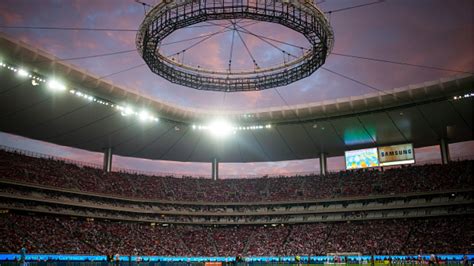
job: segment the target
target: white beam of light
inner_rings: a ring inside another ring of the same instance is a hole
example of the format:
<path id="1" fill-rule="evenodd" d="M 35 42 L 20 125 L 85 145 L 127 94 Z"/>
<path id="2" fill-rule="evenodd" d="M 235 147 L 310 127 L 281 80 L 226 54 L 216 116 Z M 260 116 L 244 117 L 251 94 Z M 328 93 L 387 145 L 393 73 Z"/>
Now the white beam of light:
<path id="1" fill-rule="evenodd" d="M 25 77 L 29 76 L 29 73 L 24 69 L 19 69 L 17 72 L 17 74 L 21 77 Z"/>
<path id="2" fill-rule="evenodd" d="M 0 68 L 4 68 L 10 71 L 15 73 L 18 77 L 23 78 L 31 78 L 31 86 L 38 86 L 43 83 L 45 84 L 45 89 L 47 89 L 53 93 L 57 93 L 62 92 L 68 90 L 71 95 L 77 96 L 92 102 L 107 106 L 114 109 L 119 110 L 122 116 L 130 116 L 135 118 L 140 121 L 145 122 L 159 122 L 160 119 L 151 112 L 145 110 L 141 110 L 140 112 L 135 111 L 136 109 L 126 105 L 122 106 L 111 101 L 103 98 L 96 97 L 85 92 L 82 92 L 76 89 L 68 89 L 66 84 L 59 80 L 53 77 L 47 80 L 37 74 L 37 73 L 28 71 L 28 69 L 7 64 L 0 60 Z"/>
<path id="3" fill-rule="evenodd" d="M 54 91 L 62 91 L 66 90 L 66 89 L 65 85 L 60 82 L 56 80 L 50 80 L 48 83 L 48 88 Z"/>
<path id="4" fill-rule="evenodd" d="M 152 115 L 147 111 L 146 110 L 142 110 L 139 114 L 138 112 L 138 117 L 140 121 L 145 122 L 155 121 L 156 123 L 158 120 L 158 118 L 157 118 Z"/>
<path id="5" fill-rule="evenodd" d="M 131 107 L 127 106 L 123 108 L 119 108 L 120 111 L 120 109 L 122 110 L 121 115 L 124 116 L 128 116 L 134 114 L 135 114 L 135 112 Z"/>
<path id="6" fill-rule="evenodd" d="M 227 121 L 222 119 L 218 119 L 210 123 L 207 128 L 212 135 L 217 138 L 224 138 L 234 133 L 235 133 L 235 131 L 234 127 L 231 123 Z"/>
<path id="7" fill-rule="evenodd" d="M 151 116 L 147 111 L 143 110 L 138 114 L 139 120 L 146 122 L 144 121 L 147 121 L 151 119 Z"/>

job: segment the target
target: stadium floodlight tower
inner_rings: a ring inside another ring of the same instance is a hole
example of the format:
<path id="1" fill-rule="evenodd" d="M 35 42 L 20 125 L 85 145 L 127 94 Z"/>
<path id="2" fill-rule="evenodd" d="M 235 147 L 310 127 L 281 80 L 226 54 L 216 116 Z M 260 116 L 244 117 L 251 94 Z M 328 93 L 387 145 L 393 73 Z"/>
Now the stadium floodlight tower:
<path id="1" fill-rule="evenodd" d="M 147 14 L 139 29 L 136 39 L 137 50 L 152 71 L 171 82 L 196 89 L 229 92 L 262 90 L 287 85 L 310 75 L 323 65 L 332 48 L 334 39 L 332 29 L 325 15 L 312 1 L 306 0 L 164 0 L 152 8 Z M 300 33 L 308 40 L 310 47 L 298 56 L 293 55 L 293 59 L 282 63 L 268 66 L 259 66 L 253 59 L 254 69 L 210 69 L 185 63 L 163 53 L 161 46 L 164 39 L 177 30 L 185 28 L 197 23 L 224 20 L 229 20 L 236 31 L 236 21 L 244 19 L 253 20 L 279 24 Z"/>

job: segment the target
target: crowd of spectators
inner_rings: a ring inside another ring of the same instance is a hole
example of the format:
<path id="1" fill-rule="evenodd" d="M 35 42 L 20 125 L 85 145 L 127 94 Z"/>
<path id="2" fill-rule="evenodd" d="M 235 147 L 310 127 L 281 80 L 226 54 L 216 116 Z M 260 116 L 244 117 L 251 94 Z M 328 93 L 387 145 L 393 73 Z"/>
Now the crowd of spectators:
<path id="1" fill-rule="evenodd" d="M 325 254 L 326 241 L 329 241 L 328 236 L 330 234 L 330 230 L 331 224 L 325 223 L 319 223 L 317 224 L 302 224 L 298 226 L 293 227 L 289 235 L 285 246 L 285 250 L 288 250 L 290 253 L 295 252 L 299 252 L 303 254 Z"/>
<path id="2" fill-rule="evenodd" d="M 243 179 L 231 179 L 214 181 L 209 179 L 165 177 L 149 176 L 114 172 L 106 173 L 99 169 L 80 166 L 50 159 L 36 158 L 10 152 L 0 151 L 0 171 L 2 178 L 21 182 L 68 189 L 83 192 L 104 194 L 132 198 L 195 202 L 267 202 L 324 199 L 341 197 L 394 194 L 468 188 L 474 187 L 474 183 L 472 175 L 472 161 L 453 162 L 448 165 L 438 165 L 410 166 L 382 171 L 378 170 L 343 171 L 322 176 L 307 176 Z"/>
<path id="3" fill-rule="evenodd" d="M 446 254 L 455 253 L 473 252 L 471 244 L 474 240 L 472 229 L 474 217 L 470 216 L 383 220 L 283 225 L 270 225 L 213 226 L 169 225 L 165 226 L 131 222 L 106 220 L 96 220 L 37 214 L 10 213 L 0 214 L 0 252 L 16 252 L 23 244 L 32 253 L 108 254 L 195 256 L 240 256 L 324 255 L 331 252 L 359 252 L 365 254 L 397 254 L 442 253 Z"/>
<path id="4" fill-rule="evenodd" d="M 194 205 L 190 203 L 208 202 L 227 203 L 255 202 L 266 203 L 376 195 L 387 195 L 416 192 L 426 192 L 473 188 L 472 161 L 454 162 L 448 165 L 409 166 L 385 170 L 343 171 L 322 176 L 307 176 L 218 180 L 139 175 L 113 172 L 106 173 L 98 169 L 80 166 L 50 159 L 36 158 L 0 150 L 0 171 L 2 180 L 71 190 L 91 194 L 82 196 L 42 189 L 13 185 L 0 187 L 0 192 L 19 195 L 20 199 L 3 198 L 2 204 L 22 209 L 35 208 L 73 216 L 100 217 L 104 219 L 91 219 L 36 214 L 0 213 L 0 252 L 16 252 L 23 244 L 32 253 L 108 254 L 172 255 L 177 256 L 238 256 L 323 255 L 330 252 L 360 252 L 364 254 L 417 254 L 421 250 L 426 253 L 457 253 L 472 252 L 474 218 L 469 216 L 405 219 L 393 219 L 297 224 L 287 224 L 289 216 L 231 216 L 236 221 L 268 218 L 268 225 L 215 226 L 159 224 L 124 222 L 136 218 L 138 214 L 109 207 L 141 209 L 141 220 L 155 219 L 156 211 L 225 212 L 230 206 Z M 256 208 L 266 211 L 271 211 L 279 206 L 233 205 L 232 212 L 247 212 Z M 190 222 L 193 216 L 168 214 L 160 216 L 164 222 Z M 108 195 L 136 199 L 168 201 L 157 204 L 148 202 L 138 203 L 104 197 Z M 41 197 L 62 202 L 62 204 L 42 203 L 20 198 L 25 197 Z M 345 218 L 364 218 L 368 212 L 344 213 Z M 86 204 L 107 205 L 106 209 L 77 206 L 77 202 Z M 215 217 L 197 217 L 206 223 Z M 65 206 L 66 201 L 75 201 L 76 206 Z M 281 218 L 278 224 L 272 222 L 273 217 Z M 104 218 L 122 219 L 122 221 L 105 220 Z M 103 195 L 98 198 L 91 193 Z"/>
<path id="5" fill-rule="evenodd" d="M 55 215 L 67 215 L 81 217 L 121 220 L 140 222 L 184 224 L 201 225 L 220 225 L 225 224 L 229 225 L 260 224 L 282 224 L 307 222 L 308 223 L 335 221 L 354 221 L 386 218 L 406 218 L 423 217 L 427 215 L 466 215 L 474 213 L 473 206 L 467 200 L 460 202 L 462 204 L 444 205 L 450 201 L 441 202 L 435 206 L 430 206 L 420 205 L 416 207 L 402 206 L 392 206 L 394 209 L 380 209 L 368 211 L 345 211 L 341 209 L 337 212 L 333 212 L 334 208 L 325 212 L 320 212 L 300 214 L 293 213 L 269 214 L 265 213 L 248 215 L 236 214 L 229 213 L 218 215 L 214 213 L 207 215 L 204 213 L 194 215 L 190 215 L 186 213 L 175 214 L 146 213 L 125 211 L 105 206 L 101 208 L 64 204 L 63 202 L 47 202 L 18 198 L 11 198 L 1 194 L 0 209 L 7 210 L 17 210 L 35 212 L 47 213 Z M 401 212 L 400 207 L 406 207 Z"/>
<path id="6" fill-rule="evenodd" d="M 0 208 L 9 209 L 23 209 L 42 212 L 61 213 L 75 216 L 94 217 L 108 219 L 118 219 L 140 221 L 151 221 L 165 223 L 184 223 L 203 224 L 228 223 L 232 224 L 265 223 L 289 223 L 303 221 L 312 222 L 336 220 L 349 220 L 372 219 L 379 217 L 414 217 L 433 214 L 444 215 L 467 213 L 473 213 L 473 207 L 465 204 L 473 199 L 471 192 L 437 192 L 440 194 L 418 195 L 414 194 L 410 196 L 406 194 L 400 197 L 374 197 L 369 199 L 344 201 L 340 202 L 320 201 L 309 203 L 298 203 L 273 205 L 269 202 L 256 205 L 251 204 L 239 205 L 216 205 L 200 204 L 196 205 L 182 204 L 177 202 L 169 203 L 152 202 L 148 201 L 140 202 L 133 200 L 119 200 L 112 198 L 87 194 L 72 193 L 31 186 L 13 184 L 0 181 L 0 195 L 3 199 L 0 203 Z M 451 202 L 452 206 L 445 206 Z M 430 206 L 423 206 L 434 203 Z"/>

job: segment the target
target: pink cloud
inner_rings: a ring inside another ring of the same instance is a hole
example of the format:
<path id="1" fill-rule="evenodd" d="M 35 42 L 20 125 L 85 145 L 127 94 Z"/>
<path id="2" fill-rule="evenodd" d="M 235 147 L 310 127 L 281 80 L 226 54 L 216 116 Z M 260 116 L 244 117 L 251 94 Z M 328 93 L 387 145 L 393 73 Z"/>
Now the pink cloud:
<path id="1" fill-rule="evenodd" d="M 3 18 L 5 21 L 7 25 L 17 24 L 22 22 L 23 21 L 23 17 L 19 14 L 10 12 L 2 9 L 1 11 L 0 9 L 0 14 Z"/>

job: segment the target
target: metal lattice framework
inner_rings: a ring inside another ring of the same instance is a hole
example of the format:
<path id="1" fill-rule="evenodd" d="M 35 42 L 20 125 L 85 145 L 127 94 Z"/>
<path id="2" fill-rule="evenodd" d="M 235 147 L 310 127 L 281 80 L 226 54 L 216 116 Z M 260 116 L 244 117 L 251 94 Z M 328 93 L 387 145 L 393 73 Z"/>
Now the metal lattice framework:
<path id="1" fill-rule="evenodd" d="M 165 0 L 149 11 L 141 25 L 136 40 L 137 49 L 145 61 L 153 72 L 174 83 L 201 90 L 208 90 L 229 92 L 262 90 L 287 85 L 310 75 L 323 65 L 333 45 L 333 32 L 324 14 L 312 2 L 300 0 L 170 0 Z M 237 71 L 229 69 L 225 71 L 206 69 L 185 64 L 168 57 L 160 52 L 160 45 L 165 38 L 175 31 L 201 22 L 217 20 L 237 20 L 247 19 L 280 24 L 304 35 L 312 46 L 300 56 L 292 60 L 276 66 Z"/>

